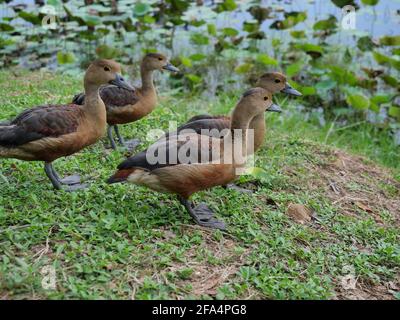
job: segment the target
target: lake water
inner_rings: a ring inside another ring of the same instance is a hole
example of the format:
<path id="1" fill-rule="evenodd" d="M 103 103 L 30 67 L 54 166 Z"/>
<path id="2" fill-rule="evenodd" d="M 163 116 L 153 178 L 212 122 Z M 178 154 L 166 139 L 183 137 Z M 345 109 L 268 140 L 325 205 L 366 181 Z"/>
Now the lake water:
<path id="1" fill-rule="evenodd" d="M 360 0 L 354 0 L 361 7 L 356 13 L 356 32 L 363 32 L 374 37 L 379 37 L 383 35 L 394 35 L 399 33 L 400 17 L 400 0 L 380 0 L 376 6 L 368 6 L 362 5 Z M 295 11 L 306 11 L 308 16 L 307 20 L 299 24 L 295 29 L 312 28 L 313 23 L 322 19 L 326 19 L 329 15 L 333 15 L 340 21 L 343 15 L 341 9 L 328 0 L 317 0 L 313 1 L 309 0 L 275 0 L 271 1 L 265 0 L 261 0 L 261 5 L 266 7 L 281 8 L 286 12 Z M 225 26 L 240 26 L 244 21 L 252 18 L 248 12 L 243 11 L 239 11 L 228 15 L 229 19 L 217 22 Z M 0 18 L 12 14 L 11 6 L 19 4 L 26 4 L 32 11 L 35 10 L 35 5 L 33 0 L 15 0 L 7 4 L 0 4 Z M 272 35 L 281 32 L 268 28 L 274 21 L 269 19 L 262 24 L 262 30 Z M 238 6 L 245 5 L 250 2 L 247 0 L 237 0 Z M 282 18 L 283 12 L 277 15 L 277 18 Z M 346 32 L 346 34 L 351 34 L 351 32 Z"/>

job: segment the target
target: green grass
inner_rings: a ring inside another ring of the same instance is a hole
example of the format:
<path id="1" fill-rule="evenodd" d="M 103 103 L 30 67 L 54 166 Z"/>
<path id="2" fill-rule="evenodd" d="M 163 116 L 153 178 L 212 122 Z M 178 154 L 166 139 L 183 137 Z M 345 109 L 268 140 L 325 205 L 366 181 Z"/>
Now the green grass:
<path id="1" fill-rule="evenodd" d="M 54 192 L 42 169 L 42 164 L 3 159 L 0 164 L 1 195 L 0 200 L 0 297 L 11 299 L 30 298 L 136 299 L 217 298 L 313 299 L 348 298 L 375 293 L 378 298 L 399 297 L 398 287 L 400 262 L 399 231 L 399 185 L 393 177 L 399 177 L 399 153 L 384 133 L 364 125 L 354 129 L 335 131 L 327 137 L 327 143 L 361 154 L 390 167 L 390 171 L 378 167 L 369 160 L 348 156 L 346 169 L 336 168 L 337 150 L 323 143 L 330 126 L 319 128 L 313 121 L 306 123 L 299 115 L 286 113 L 282 115 L 267 115 L 268 132 L 265 145 L 255 158 L 260 174 L 242 177 L 239 183 L 256 191 L 253 195 L 240 194 L 235 191 L 217 188 L 194 195 L 194 201 L 206 201 L 229 226 L 228 233 L 203 229 L 195 226 L 189 216 L 173 197 L 133 185 L 108 185 L 104 182 L 124 157 L 121 152 L 112 152 L 104 148 L 104 140 L 71 157 L 57 160 L 54 166 L 63 174 L 78 172 L 92 184 L 88 190 L 74 193 Z M 81 81 L 59 75 L 39 74 L 14 76 L 8 72 L 0 72 L 0 118 L 6 119 L 26 108 L 38 104 L 68 102 L 75 93 L 81 90 Z M 211 104 L 200 98 L 173 97 L 163 92 L 160 105 L 151 115 L 136 123 L 122 127 L 124 136 L 140 138 L 146 146 L 146 132 L 156 128 L 167 129 L 170 119 L 181 123 L 190 116 L 204 112 L 226 113 L 234 106 L 235 97 L 221 97 Z M 289 203 L 302 203 L 313 210 L 314 219 L 306 224 L 298 224 L 285 214 Z M 42 268 L 49 265 L 56 269 L 57 290 L 42 289 Z M 344 290 L 340 280 L 350 272 L 357 281 L 357 290 Z M 332 179 L 351 199 L 336 195 L 330 190 L 327 179 Z M 366 202 L 372 212 L 363 210 L 358 201 Z M 288 110 L 292 109 L 288 103 L 281 103 Z"/>

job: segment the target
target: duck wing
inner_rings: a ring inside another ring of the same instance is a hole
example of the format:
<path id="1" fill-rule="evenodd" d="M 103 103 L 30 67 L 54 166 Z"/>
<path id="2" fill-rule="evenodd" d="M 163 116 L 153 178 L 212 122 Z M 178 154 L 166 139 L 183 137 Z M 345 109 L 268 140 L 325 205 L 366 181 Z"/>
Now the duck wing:
<path id="1" fill-rule="evenodd" d="M 220 116 L 216 118 L 201 119 L 186 123 L 177 128 L 177 131 L 171 132 L 166 133 L 165 137 L 173 136 L 186 130 L 192 130 L 198 134 L 210 136 L 220 138 L 226 133 L 225 129 L 229 129 L 231 121 L 229 117 Z"/>
<path id="2" fill-rule="evenodd" d="M 213 119 L 229 119 L 230 121 L 230 117 L 229 117 L 222 115 L 214 115 L 216 116 L 204 114 L 202 115 L 198 115 L 193 117 L 189 119 L 186 123 L 193 122 L 198 120 Z"/>
<path id="3" fill-rule="evenodd" d="M 75 105 L 69 104 L 71 105 L 45 105 L 26 110 L 13 119 L 7 126 L 0 126 L 0 145 L 7 147 L 16 147 L 32 141 L 48 137 L 58 137 L 76 131 L 79 124 L 80 117 L 82 116 L 82 110 Z"/>
<path id="4" fill-rule="evenodd" d="M 180 132 L 186 129 L 191 129 L 195 131 L 196 133 L 210 135 L 206 133 L 205 132 L 205 131 L 215 129 L 218 131 L 221 131 L 225 129 L 229 129 L 231 123 L 230 118 L 224 117 L 219 117 L 221 118 L 216 118 L 202 119 L 186 123 L 180 127 L 179 126 L 177 131 Z"/>
<path id="5" fill-rule="evenodd" d="M 111 85 L 102 86 L 99 90 L 100 96 L 107 108 L 120 107 L 136 104 L 139 100 L 138 91 L 136 90 L 129 90 L 115 86 Z M 74 104 L 83 105 L 85 100 L 85 93 L 81 93 L 74 96 L 72 103 Z"/>
<path id="6" fill-rule="evenodd" d="M 108 183 L 114 183 L 124 181 L 134 170 L 139 169 L 151 172 L 158 169 L 183 164 L 191 164 L 208 163 L 214 158 L 219 158 L 219 153 L 213 152 L 213 146 L 219 145 L 219 141 L 213 144 L 212 137 L 195 134 L 189 134 L 187 135 L 180 135 L 179 138 L 176 136 L 159 140 L 152 145 L 147 149 L 125 160 L 118 166 L 118 170 L 113 176 L 109 178 Z M 204 160 L 204 155 L 208 155 L 208 160 Z M 156 159 L 162 159 L 163 161 L 157 162 Z M 187 156 L 182 156 L 183 153 Z"/>

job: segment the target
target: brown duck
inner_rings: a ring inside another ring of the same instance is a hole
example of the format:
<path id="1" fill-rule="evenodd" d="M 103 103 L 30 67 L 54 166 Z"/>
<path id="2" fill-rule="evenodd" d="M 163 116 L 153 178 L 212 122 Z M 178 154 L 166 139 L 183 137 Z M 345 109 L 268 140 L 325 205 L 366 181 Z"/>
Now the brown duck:
<path id="1" fill-rule="evenodd" d="M 234 180 L 237 175 L 237 170 L 244 165 L 247 147 L 247 130 L 252 119 L 262 114 L 269 108 L 279 108 L 272 103 L 272 94 L 263 88 L 254 88 L 245 92 L 233 111 L 229 133 L 222 139 L 212 137 L 195 133 L 174 135 L 158 141 L 146 150 L 127 159 L 118 166 L 118 171 L 107 182 L 114 183 L 127 181 L 134 184 L 143 185 L 157 191 L 177 194 L 180 201 L 198 224 L 207 227 L 225 229 L 225 224 L 215 218 L 213 212 L 203 203 L 195 207 L 189 198 L 195 192 L 226 184 Z M 166 162 L 154 161 L 153 155 L 160 155 L 164 154 Z M 222 161 L 222 155 L 232 155 L 232 161 Z M 241 129 L 243 134 L 237 135 L 235 129 Z M 188 156 L 187 150 L 193 151 Z M 174 154 L 181 155 L 175 158 Z"/>
<path id="2" fill-rule="evenodd" d="M 217 134 L 223 130 L 230 127 L 231 117 L 220 115 L 215 116 L 207 115 L 199 115 L 191 118 L 184 124 L 178 128 L 177 132 L 187 129 L 191 129 L 200 134 L 208 134 L 203 129 L 209 130 L 216 129 L 218 130 Z M 274 94 L 280 92 L 295 96 L 299 96 L 303 95 L 289 85 L 284 74 L 277 72 L 269 72 L 262 75 L 255 86 L 263 88 Z M 254 152 L 258 150 L 262 145 L 264 141 L 266 130 L 264 114 L 259 114 L 258 116 L 253 118 L 249 126 L 250 129 L 254 129 Z M 266 111 L 275 112 L 281 112 L 281 109 L 267 108 Z"/>
<path id="3" fill-rule="evenodd" d="M 100 89 L 100 95 L 106 106 L 107 114 L 107 122 L 109 125 L 107 133 L 112 148 L 116 150 L 116 144 L 112 134 L 113 127 L 120 144 L 133 149 L 138 144 L 138 140 L 135 139 L 125 142 L 123 138 L 119 133 L 118 124 L 124 124 L 136 121 L 144 117 L 153 111 L 157 104 L 157 95 L 153 80 L 153 72 L 156 70 L 167 70 L 173 72 L 179 72 L 179 70 L 170 63 L 166 56 L 158 53 L 149 53 L 143 58 L 140 68 L 142 86 L 139 88 L 135 88 L 128 90 L 114 86 L 105 86 Z M 77 95 L 73 99 L 73 103 L 82 105 L 85 100 L 85 94 L 82 93 Z"/>
<path id="4" fill-rule="evenodd" d="M 119 88 L 132 89 L 121 76 L 119 64 L 111 60 L 96 60 L 88 67 L 84 79 L 84 85 L 86 97 L 84 104 L 78 106 L 73 104 L 61 105 L 46 105 L 34 107 L 23 112 L 11 121 L 0 126 L 0 158 L 14 158 L 29 161 L 45 161 L 44 169 L 55 189 L 61 189 L 63 184 L 68 185 L 67 190 L 73 190 L 85 187 L 79 184 L 79 176 L 74 176 L 61 180 L 51 163 L 61 157 L 73 154 L 94 143 L 105 134 L 106 126 L 106 113 L 105 106 L 99 94 L 99 87 L 105 84 L 113 84 Z"/>

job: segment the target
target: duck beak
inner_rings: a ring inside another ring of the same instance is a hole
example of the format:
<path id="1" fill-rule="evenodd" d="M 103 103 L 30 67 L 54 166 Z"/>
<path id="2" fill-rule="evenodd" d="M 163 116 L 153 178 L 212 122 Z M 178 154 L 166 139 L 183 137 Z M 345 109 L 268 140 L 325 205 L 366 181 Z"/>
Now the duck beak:
<path id="1" fill-rule="evenodd" d="M 302 96 L 302 94 L 298 91 L 293 88 L 289 83 L 286 83 L 285 89 L 281 90 L 281 92 L 291 95 L 298 96 Z"/>
<path id="2" fill-rule="evenodd" d="M 129 90 L 134 90 L 134 88 L 129 85 L 120 74 L 116 74 L 116 76 L 114 80 L 109 81 L 109 83 L 119 87 L 122 88 Z"/>
<path id="3" fill-rule="evenodd" d="M 180 70 L 174 66 L 169 62 L 164 66 L 162 68 L 169 71 L 178 73 Z"/>
<path id="4" fill-rule="evenodd" d="M 282 109 L 280 108 L 281 107 L 275 104 L 273 104 L 268 108 L 267 107 L 266 111 L 271 112 L 276 112 L 281 113 L 282 111 Z"/>

